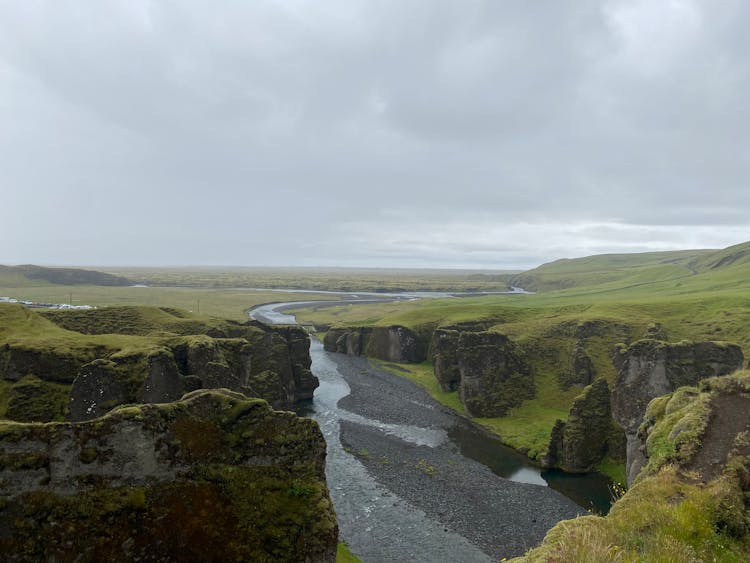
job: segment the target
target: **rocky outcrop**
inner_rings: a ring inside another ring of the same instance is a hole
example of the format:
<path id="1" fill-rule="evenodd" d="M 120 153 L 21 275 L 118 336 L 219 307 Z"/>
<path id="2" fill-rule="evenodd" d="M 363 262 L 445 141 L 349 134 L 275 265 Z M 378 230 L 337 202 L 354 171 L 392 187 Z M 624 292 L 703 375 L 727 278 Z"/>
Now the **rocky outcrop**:
<path id="1" fill-rule="evenodd" d="M 342 353 L 353 355 L 362 355 L 388 361 L 414 363 L 418 363 L 426 360 L 426 346 L 417 333 L 410 329 L 402 326 L 394 325 L 387 327 L 370 327 L 330 328 L 324 338 L 324 347 L 326 351 Z"/>
<path id="2" fill-rule="evenodd" d="M 226 390 L 201 390 L 170 404 L 119 407 L 102 418 L 83 423 L 20 424 L 0 421 L 0 550 L 5 561 L 251 561 L 335 561 L 337 527 L 324 476 L 326 444 L 316 423 L 287 412 L 273 412 L 266 402 Z"/>
<path id="3" fill-rule="evenodd" d="M 59 346 L 54 343 L 14 342 L 0 346 L 0 378 L 9 381 L 17 381 L 28 375 L 34 375 L 46 381 L 64 384 L 71 384 L 83 365 L 106 353 L 105 348 L 91 345 L 71 346 Z"/>
<path id="4" fill-rule="evenodd" d="M 477 416 L 502 416 L 511 408 L 534 396 L 535 390 L 530 368 L 526 362 L 521 348 L 505 336 L 499 333 L 485 330 L 483 326 L 468 325 L 438 328 L 434 331 L 430 346 L 435 375 L 443 391 L 458 391 L 460 400 L 470 415 Z"/>
<path id="5" fill-rule="evenodd" d="M 245 338 L 216 338 L 206 335 L 193 336 L 172 342 L 171 347 L 147 351 L 115 354 L 106 359 L 98 359 L 82 367 L 71 388 L 69 408 L 69 419 L 77 421 L 98 417 L 118 404 L 143 402 L 169 402 L 180 398 L 183 393 L 197 389 L 226 388 L 266 400 L 275 408 L 290 409 L 297 401 L 310 398 L 319 381 L 310 371 L 309 338 L 302 329 L 291 328 L 280 330 L 267 330 L 258 334 L 248 331 Z"/>
<path id="6" fill-rule="evenodd" d="M 439 328 L 434 331 L 430 348 L 432 353 L 433 367 L 435 376 L 443 392 L 451 392 L 459 389 L 461 378 L 458 360 L 458 349 L 461 332 L 453 329 L 445 329 Z"/>
<path id="7" fill-rule="evenodd" d="M 459 392 L 460 399 L 469 414 L 481 417 L 492 417 L 503 416 L 510 408 L 520 405 L 524 400 L 532 398 L 536 394 L 530 368 L 524 360 L 522 350 L 506 336 L 495 332 L 461 332 L 458 342 L 457 357 L 460 377 Z"/>
<path id="8" fill-rule="evenodd" d="M 592 471 L 611 449 L 613 457 L 617 457 L 616 449 L 618 444 L 612 439 L 613 425 L 611 416 L 609 387 L 605 379 L 600 379 L 585 388 L 582 394 L 575 399 L 569 413 L 567 421 L 557 420 L 552 432 L 547 456 L 543 461 L 546 466 L 558 467 L 566 471 L 575 473 Z"/>
<path id="9" fill-rule="evenodd" d="M 561 370 L 558 375 L 558 381 L 562 389 L 567 389 L 573 386 L 584 387 L 591 384 L 595 376 L 595 369 L 592 361 L 585 350 L 583 342 L 579 340 L 575 346 L 569 362 L 570 368 Z"/>
<path id="10" fill-rule="evenodd" d="M 113 307 L 100 310 L 44 313 L 26 312 L 26 324 L 43 316 L 66 330 L 53 337 L 14 339 L 12 332 L 0 345 L 0 379 L 9 390 L 5 416 L 18 421 L 47 421 L 68 419 L 79 421 L 100 416 L 115 406 L 124 403 L 169 402 L 180 398 L 184 393 L 201 388 L 227 388 L 269 401 L 274 408 L 290 409 L 299 401 L 311 398 L 318 381 L 310 371 L 309 338 L 305 331 L 296 327 L 268 327 L 252 321 L 243 323 L 217 320 L 203 321 L 176 310 L 141 307 Z M 106 340 L 90 335 L 107 334 Z"/>
<path id="11" fill-rule="evenodd" d="M 701 381 L 697 387 L 683 387 L 650 403 L 639 433 L 645 444 L 644 452 L 648 461 L 644 473 L 653 474 L 667 464 L 673 464 L 693 476 L 697 475 L 705 484 L 721 475 L 732 457 L 750 457 L 750 373 L 741 372 L 731 376 L 712 378 Z M 750 480 L 746 480 L 746 487 L 750 489 Z"/>
<path id="12" fill-rule="evenodd" d="M 712 342 L 682 342 L 672 344 L 656 340 L 640 340 L 629 347 L 619 346 L 614 358 L 617 376 L 612 395 L 612 408 L 613 418 L 624 431 L 627 439 L 627 460 L 626 464 L 628 483 L 633 481 L 645 462 L 642 439 L 637 435 L 649 402 L 653 399 L 684 385 L 694 385 L 704 378 L 730 373 L 742 367 L 743 356 L 739 347 L 732 344 Z"/>

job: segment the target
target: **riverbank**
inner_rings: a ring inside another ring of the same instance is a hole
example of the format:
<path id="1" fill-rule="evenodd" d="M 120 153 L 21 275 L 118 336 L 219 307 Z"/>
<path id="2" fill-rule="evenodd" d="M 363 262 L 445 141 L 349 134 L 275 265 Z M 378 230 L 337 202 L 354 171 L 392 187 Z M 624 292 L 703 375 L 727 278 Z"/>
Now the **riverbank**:
<path id="1" fill-rule="evenodd" d="M 329 353 L 350 389 L 350 393 L 338 401 L 339 407 L 360 416 L 383 423 L 380 428 L 350 420 L 341 420 L 340 440 L 346 451 L 357 459 L 378 484 L 425 513 L 428 518 L 441 524 L 445 529 L 464 537 L 494 560 L 521 554 L 541 541 L 548 530 L 559 521 L 586 513 L 582 508 L 561 494 L 545 486 L 539 474 L 519 464 L 514 481 L 498 476 L 486 466 L 462 454 L 456 433 L 472 432 L 465 421 L 432 399 L 421 387 L 374 365 L 365 358 Z M 443 440 L 437 441 L 401 436 L 387 425 L 425 429 L 443 433 Z"/>

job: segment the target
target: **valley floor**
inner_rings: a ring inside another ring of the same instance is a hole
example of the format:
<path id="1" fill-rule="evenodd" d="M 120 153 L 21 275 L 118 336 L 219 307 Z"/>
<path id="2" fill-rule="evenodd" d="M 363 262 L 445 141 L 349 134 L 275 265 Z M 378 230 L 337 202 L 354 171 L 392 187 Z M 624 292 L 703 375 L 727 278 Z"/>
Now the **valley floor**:
<path id="1" fill-rule="evenodd" d="M 469 424 L 437 403 L 422 389 L 413 383 L 376 367 L 368 359 L 324 352 L 318 342 L 312 342 L 313 370 L 322 380 L 314 405 L 315 414 L 329 443 L 328 481 L 339 521 L 341 537 L 363 561 L 490 561 L 521 554 L 538 543 L 556 522 L 584 513 L 583 509 L 559 493 L 545 486 L 513 481 L 499 477 L 484 465 L 462 455 L 452 436 L 456 429 Z M 346 389 L 331 393 L 327 386 L 341 385 L 342 376 L 351 393 L 338 400 Z M 331 415 L 334 409 L 339 411 L 339 421 L 333 421 Z M 357 479 L 368 479 L 369 483 L 351 483 Z"/>

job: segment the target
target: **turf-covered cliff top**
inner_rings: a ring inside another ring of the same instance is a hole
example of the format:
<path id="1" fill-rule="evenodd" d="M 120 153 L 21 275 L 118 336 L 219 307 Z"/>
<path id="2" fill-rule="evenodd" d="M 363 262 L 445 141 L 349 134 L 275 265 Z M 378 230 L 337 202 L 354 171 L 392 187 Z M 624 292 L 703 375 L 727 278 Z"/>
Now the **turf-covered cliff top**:
<path id="1" fill-rule="evenodd" d="M 24 308 L 21 304 L 0 304 L 0 416 L 22 421 L 79 420 L 105 412 L 117 404 L 175 400 L 185 392 L 200 388 L 226 387 L 266 399 L 277 408 L 291 408 L 296 401 L 310 397 L 318 382 L 309 371 L 308 337 L 301 329 L 268 327 L 252 321 L 241 322 L 197 315 L 171 308 L 137 307 L 113 307 L 88 310 L 48 311 Z"/>

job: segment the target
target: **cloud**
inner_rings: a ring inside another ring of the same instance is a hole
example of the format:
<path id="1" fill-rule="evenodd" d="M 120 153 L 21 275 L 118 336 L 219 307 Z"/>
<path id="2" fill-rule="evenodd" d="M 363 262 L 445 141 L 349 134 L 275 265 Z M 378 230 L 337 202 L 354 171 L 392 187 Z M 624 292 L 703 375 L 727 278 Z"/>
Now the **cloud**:
<path id="1" fill-rule="evenodd" d="M 745 211 L 750 205 L 750 133 L 748 37 L 744 27 L 750 8 L 738 0 L 726 1 L 720 10 L 705 0 L 660 2 L 584 1 L 571 6 L 481 0 L 443 1 L 230 2 L 217 6 L 195 0 L 72 2 L 0 2 L 0 197 L 12 214 L 0 225 L 3 247 L 0 262 L 178 264 L 398 265 L 512 267 L 591 252 L 718 246 L 748 239 Z"/>

